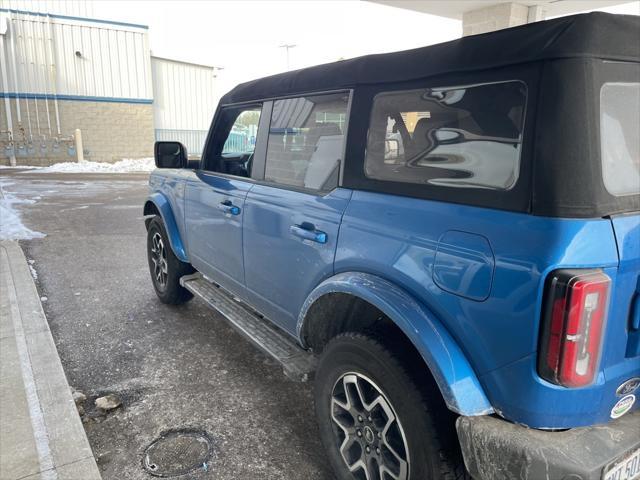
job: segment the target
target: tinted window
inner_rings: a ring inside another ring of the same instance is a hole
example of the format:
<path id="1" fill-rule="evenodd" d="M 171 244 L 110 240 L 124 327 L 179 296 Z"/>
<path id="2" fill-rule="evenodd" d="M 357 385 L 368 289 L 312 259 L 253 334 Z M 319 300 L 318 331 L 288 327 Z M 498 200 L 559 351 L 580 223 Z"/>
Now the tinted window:
<path id="1" fill-rule="evenodd" d="M 223 109 L 220 113 L 216 122 L 211 146 L 207 148 L 207 152 L 211 154 L 206 159 L 206 169 L 211 171 L 244 177 L 250 177 L 261 109 L 258 105 L 249 107 L 231 107 Z"/>
<path id="2" fill-rule="evenodd" d="M 371 179 L 454 187 L 508 190 L 515 185 L 519 172 L 526 97 L 526 86 L 523 82 L 514 81 L 474 86 L 443 88 L 429 88 L 378 94 L 374 100 L 367 142 L 365 173 Z"/>
<path id="3" fill-rule="evenodd" d="M 640 83 L 608 83 L 602 86 L 600 97 L 601 107 L 600 121 L 601 135 L 601 152 L 604 184 L 609 193 L 620 196 L 640 193 Z"/>
<path id="4" fill-rule="evenodd" d="M 340 164 L 343 156 L 348 102 L 348 93 L 294 98 L 274 101 L 270 126 L 266 159 L 265 180 L 281 184 L 317 190 L 331 190 L 337 186 Z"/>

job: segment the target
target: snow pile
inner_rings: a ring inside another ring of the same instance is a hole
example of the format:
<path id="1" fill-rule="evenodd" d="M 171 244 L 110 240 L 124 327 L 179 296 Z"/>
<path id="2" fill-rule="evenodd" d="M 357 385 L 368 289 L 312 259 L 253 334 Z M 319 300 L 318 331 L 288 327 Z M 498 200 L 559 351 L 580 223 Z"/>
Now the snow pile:
<path id="1" fill-rule="evenodd" d="M 53 172 L 58 173 L 118 173 L 141 172 L 149 172 L 155 169 L 155 162 L 153 158 L 145 158 L 141 159 L 124 159 L 114 163 L 85 161 L 81 162 L 70 162 L 58 163 L 50 166 L 37 169 L 32 172 L 36 173 L 49 173 Z"/>
<path id="2" fill-rule="evenodd" d="M 27 228 L 22 222 L 18 213 L 14 207 L 17 204 L 33 204 L 36 200 L 28 199 L 20 199 L 2 188 L 11 184 L 6 184 L 0 183 L 0 240 L 24 240 L 36 238 L 43 238 L 45 234 Z"/>
<path id="3" fill-rule="evenodd" d="M 31 272 L 31 274 L 34 280 L 37 280 L 38 278 L 38 274 L 34 266 L 32 265 L 36 262 L 34 260 L 30 259 L 28 261 L 28 265 Z"/>
<path id="4" fill-rule="evenodd" d="M 14 166 L 0 165 L 0 169 L 35 169 L 40 168 L 42 167 L 32 166 L 26 166 L 18 165 Z"/>

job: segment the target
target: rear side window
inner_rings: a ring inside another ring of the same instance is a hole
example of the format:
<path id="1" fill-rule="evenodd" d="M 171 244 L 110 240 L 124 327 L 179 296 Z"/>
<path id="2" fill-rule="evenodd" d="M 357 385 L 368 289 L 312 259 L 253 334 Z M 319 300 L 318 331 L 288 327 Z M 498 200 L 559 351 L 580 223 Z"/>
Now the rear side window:
<path id="1" fill-rule="evenodd" d="M 601 87 L 600 102 L 601 154 L 604 185 L 609 193 L 616 196 L 633 195 L 640 193 L 640 83 L 606 83 Z"/>
<path id="2" fill-rule="evenodd" d="M 279 184 L 322 191 L 331 190 L 337 186 L 340 165 L 343 156 L 346 131 L 346 122 L 349 97 L 348 93 L 340 93 L 278 100 L 274 102 L 270 126 L 266 159 L 265 180 Z"/>
<path id="3" fill-rule="evenodd" d="M 519 80 L 481 85 L 399 91 L 378 94 L 374 99 L 367 141 L 365 172 L 368 178 L 397 182 L 465 188 L 478 188 L 498 190 L 509 190 L 516 184 L 519 172 L 527 89 L 525 84 Z"/>

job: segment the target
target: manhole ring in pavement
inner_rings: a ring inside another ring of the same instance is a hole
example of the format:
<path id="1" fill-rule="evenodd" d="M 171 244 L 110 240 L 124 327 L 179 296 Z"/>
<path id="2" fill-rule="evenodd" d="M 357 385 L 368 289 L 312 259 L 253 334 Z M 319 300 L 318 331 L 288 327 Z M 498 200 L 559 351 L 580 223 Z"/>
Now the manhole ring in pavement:
<path id="1" fill-rule="evenodd" d="M 143 467 L 150 474 L 160 477 L 173 477 L 187 474 L 199 469 L 208 470 L 213 451 L 211 438 L 204 432 L 192 430 L 173 430 L 165 433 L 155 440 L 145 449 L 143 459 Z"/>

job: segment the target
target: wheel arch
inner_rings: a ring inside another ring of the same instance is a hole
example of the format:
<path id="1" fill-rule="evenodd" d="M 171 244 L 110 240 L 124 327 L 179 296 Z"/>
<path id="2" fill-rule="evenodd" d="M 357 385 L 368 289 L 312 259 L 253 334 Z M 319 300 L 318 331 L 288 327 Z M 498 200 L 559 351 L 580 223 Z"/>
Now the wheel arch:
<path id="1" fill-rule="evenodd" d="M 145 217 L 149 217 L 144 221 L 147 227 L 150 216 L 158 215 L 162 218 L 169 240 L 171 248 L 176 257 L 182 262 L 189 263 L 181 236 L 172 209 L 168 200 L 165 196 L 157 192 L 150 195 L 145 203 L 143 213 Z"/>
<path id="2" fill-rule="evenodd" d="M 360 315 L 347 315 L 350 309 L 372 308 L 381 312 L 395 325 L 418 352 L 431 373 L 448 408 L 461 415 L 470 416 L 490 414 L 494 412 L 474 371 L 462 350 L 435 315 L 409 294 L 389 281 L 375 275 L 359 272 L 344 272 L 323 281 L 307 298 L 298 317 L 297 330 L 298 337 L 304 346 L 319 347 L 336 333 L 341 333 L 354 326 L 348 319 Z M 329 324 L 323 320 L 328 314 L 339 321 Z M 375 319 L 363 326 L 374 328 Z M 357 306 L 349 299 L 358 299 Z"/>

